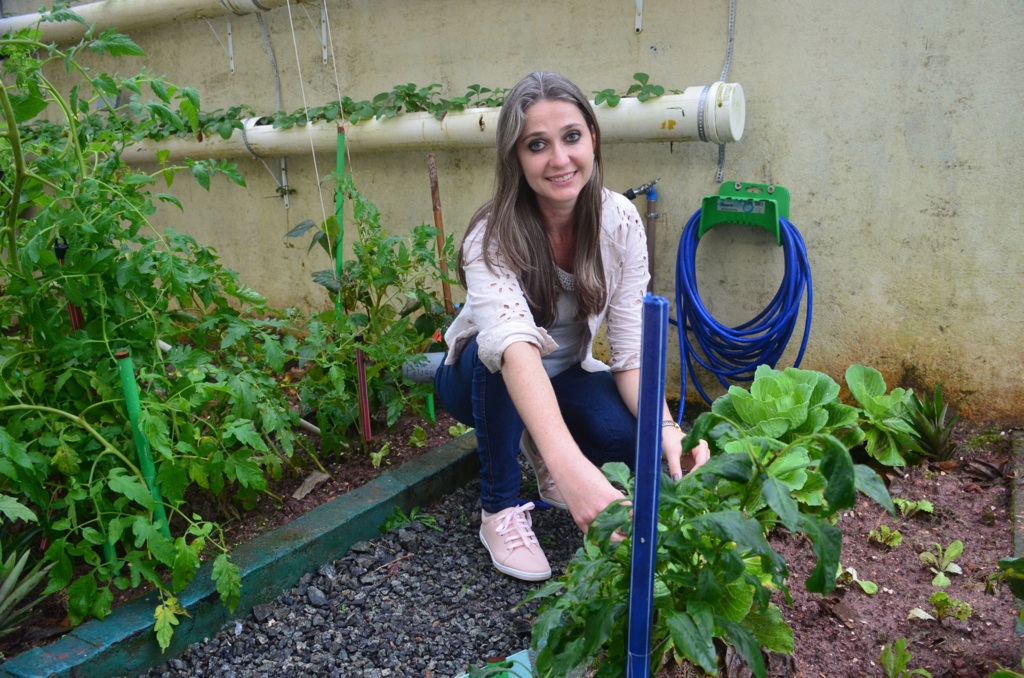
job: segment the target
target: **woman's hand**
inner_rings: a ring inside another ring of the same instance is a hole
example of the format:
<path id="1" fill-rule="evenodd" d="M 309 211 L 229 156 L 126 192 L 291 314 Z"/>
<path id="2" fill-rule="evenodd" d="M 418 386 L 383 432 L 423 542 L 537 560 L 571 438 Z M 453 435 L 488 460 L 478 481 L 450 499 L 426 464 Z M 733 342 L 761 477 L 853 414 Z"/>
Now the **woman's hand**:
<path id="1" fill-rule="evenodd" d="M 688 472 L 695 470 L 707 462 L 710 458 L 710 451 L 708 443 L 704 439 L 700 439 L 697 446 L 691 449 L 687 459 L 683 461 L 683 468 Z"/>
<path id="2" fill-rule="evenodd" d="M 584 534 L 587 534 L 590 524 L 599 513 L 612 503 L 625 498 L 622 492 L 615 488 L 595 465 L 585 460 L 574 468 L 571 478 L 557 480 L 558 487 L 576 524 Z"/>
<path id="3" fill-rule="evenodd" d="M 673 480 L 677 481 L 681 479 L 684 471 L 689 472 L 698 468 L 710 459 L 710 450 L 706 441 L 702 439 L 683 459 L 682 443 L 685 436 L 680 429 L 673 427 L 664 427 L 662 433 L 662 451 L 669 468 L 669 473 Z"/>

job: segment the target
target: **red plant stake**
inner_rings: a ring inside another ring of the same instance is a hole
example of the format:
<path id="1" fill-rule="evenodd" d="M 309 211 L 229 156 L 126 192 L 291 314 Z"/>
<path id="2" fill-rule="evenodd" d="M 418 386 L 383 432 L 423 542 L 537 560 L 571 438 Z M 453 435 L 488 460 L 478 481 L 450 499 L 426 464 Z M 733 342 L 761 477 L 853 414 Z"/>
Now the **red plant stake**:
<path id="1" fill-rule="evenodd" d="M 357 347 L 356 352 L 357 378 L 358 393 L 359 415 L 362 437 L 364 442 L 368 441 L 372 438 L 372 434 L 370 418 L 369 397 L 366 372 L 366 358 L 365 354 L 361 348 Z M 363 341 L 361 335 L 356 338 L 357 342 Z"/>
<path id="2" fill-rule="evenodd" d="M 73 331 L 81 330 L 84 325 L 84 317 L 80 308 L 69 301 L 67 305 L 70 323 Z M 54 251 L 59 263 L 63 266 L 65 261 L 65 257 L 69 247 L 68 243 L 65 239 L 61 238 L 54 242 Z"/>

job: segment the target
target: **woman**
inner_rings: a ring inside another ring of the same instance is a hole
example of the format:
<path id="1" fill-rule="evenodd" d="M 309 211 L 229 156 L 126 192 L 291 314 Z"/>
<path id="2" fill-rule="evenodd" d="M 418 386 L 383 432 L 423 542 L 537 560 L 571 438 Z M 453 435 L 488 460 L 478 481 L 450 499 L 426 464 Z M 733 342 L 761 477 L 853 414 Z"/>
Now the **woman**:
<path id="1" fill-rule="evenodd" d="M 534 503 L 520 504 L 517 452 L 521 448 L 536 472 L 541 500 L 570 512 L 582 531 L 609 504 L 624 497 L 598 470 L 605 462 L 622 461 L 633 467 L 636 437 L 642 301 L 649 279 L 645 232 L 635 207 L 624 197 L 603 188 L 599 127 L 592 107 L 580 89 L 560 75 L 535 71 L 518 83 L 506 96 L 498 121 L 495 196 L 472 217 L 459 254 L 459 277 L 467 291 L 466 303 L 444 337 L 451 348 L 435 378 L 437 398 L 452 416 L 476 430 L 481 466 L 482 541 L 498 571 L 534 582 L 551 577 L 550 566 L 533 532 L 530 513 Z M 683 467 L 695 468 L 709 457 L 704 443 L 682 464 L 682 433 L 665 404 L 662 450 L 673 478 L 681 477 Z M 612 354 L 607 366 L 592 356 L 593 336 L 605 320 Z"/>

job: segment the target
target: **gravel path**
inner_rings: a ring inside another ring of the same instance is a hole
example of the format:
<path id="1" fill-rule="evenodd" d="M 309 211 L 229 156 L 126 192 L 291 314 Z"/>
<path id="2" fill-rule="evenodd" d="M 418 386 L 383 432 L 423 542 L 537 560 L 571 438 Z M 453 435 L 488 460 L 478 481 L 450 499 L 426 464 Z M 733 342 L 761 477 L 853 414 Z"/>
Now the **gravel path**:
<path id="1" fill-rule="evenodd" d="M 230 623 L 213 638 L 192 645 L 180 656 L 142 675 L 150 678 L 177 678 L 185 676 L 254 677 L 330 676 L 367 678 L 457 676 L 489 658 L 502 658 L 529 647 L 530 629 L 537 604 L 514 609 L 536 585 L 520 581 L 495 571 L 478 537 L 480 519 L 477 480 L 422 513 L 434 517 L 439 530 L 430 529 L 418 522 L 368 542 L 357 543 L 345 557 L 308 574 L 276 600 L 256 607 L 249 617 Z M 548 508 L 534 510 L 534 528 L 557 577 L 582 543 L 582 536 L 567 512 Z"/>

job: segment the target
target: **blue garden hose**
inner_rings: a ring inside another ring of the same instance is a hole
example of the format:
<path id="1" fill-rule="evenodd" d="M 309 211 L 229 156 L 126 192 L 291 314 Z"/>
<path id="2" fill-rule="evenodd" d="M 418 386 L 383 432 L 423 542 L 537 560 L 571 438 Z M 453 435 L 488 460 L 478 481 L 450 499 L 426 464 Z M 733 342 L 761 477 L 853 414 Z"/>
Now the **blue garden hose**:
<path id="1" fill-rule="evenodd" d="M 813 300 L 810 268 L 803 239 L 796 227 L 785 218 L 780 217 L 780 237 L 785 257 L 784 275 L 776 294 L 767 307 L 751 320 L 734 327 L 723 326 L 706 309 L 698 292 L 695 269 L 701 212 L 699 208 L 686 224 L 679 243 L 676 274 L 676 309 L 681 358 L 680 363 L 681 397 L 678 417 L 682 419 L 688 373 L 700 395 L 708 403 L 713 402 L 696 379 L 696 369 L 698 365 L 716 376 L 720 383 L 727 389 L 730 381 L 752 381 L 757 367 L 763 364 L 775 367 L 791 338 L 797 323 L 801 301 L 806 288 L 807 293 L 806 310 L 802 341 L 794 366 L 799 367 L 807 344 L 811 324 Z"/>

